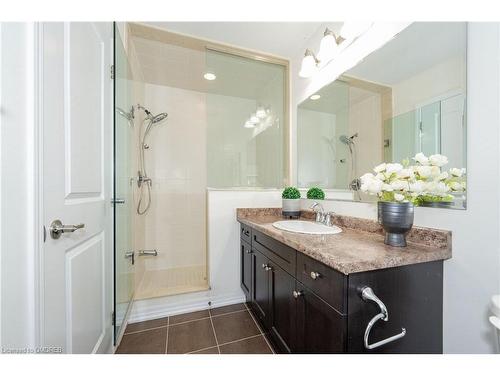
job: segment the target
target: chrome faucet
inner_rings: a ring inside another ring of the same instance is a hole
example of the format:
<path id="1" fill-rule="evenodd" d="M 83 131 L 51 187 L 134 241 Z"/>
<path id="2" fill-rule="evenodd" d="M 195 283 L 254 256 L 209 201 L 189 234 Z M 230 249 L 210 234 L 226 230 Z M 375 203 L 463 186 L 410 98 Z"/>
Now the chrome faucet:
<path id="1" fill-rule="evenodd" d="M 332 221 L 331 221 L 334 214 L 335 213 L 331 212 L 325 213 L 323 207 L 320 203 L 316 202 L 315 202 L 309 207 L 315 212 L 316 216 L 315 221 L 319 223 L 321 223 L 328 226 L 332 226 Z"/>
<path id="2" fill-rule="evenodd" d="M 322 223 L 324 219 L 324 211 L 323 207 L 320 203 L 316 202 L 315 202 L 309 207 L 315 212 L 316 216 L 316 222 L 320 222 Z"/>

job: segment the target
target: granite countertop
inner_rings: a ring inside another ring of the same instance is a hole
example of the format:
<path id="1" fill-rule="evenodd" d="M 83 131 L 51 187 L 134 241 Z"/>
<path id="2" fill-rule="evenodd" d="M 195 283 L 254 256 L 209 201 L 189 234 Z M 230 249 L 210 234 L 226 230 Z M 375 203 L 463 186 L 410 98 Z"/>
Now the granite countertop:
<path id="1" fill-rule="evenodd" d="M 325 264 L 346 275 L 353 273 L 447 259 L 451 258 L 451 232 L 447 231 L 414 226 L 407 236 L 408 246 L 404 248 L 392 247 L 384 244 L 383 230 L 378 222 L 371 220 L 338 215 L 333 218 L 333 224 L 342 228 L 342 233 L 331 235 L 314 235 L 294 233 L 277 229 L 271 225 L 277 221 L 286 220 L 281 214 L 281 209 L 271 208 L 237 208 L 237 220 Z M 301 220 L 313 220 L 314 214 L 310 211 L 302 211 Z"/>

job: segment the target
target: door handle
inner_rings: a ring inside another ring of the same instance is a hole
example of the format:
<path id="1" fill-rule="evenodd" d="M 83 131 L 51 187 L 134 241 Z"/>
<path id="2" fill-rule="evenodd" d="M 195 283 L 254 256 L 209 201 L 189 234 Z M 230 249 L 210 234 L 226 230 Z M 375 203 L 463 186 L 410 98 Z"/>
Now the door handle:
<path id="1" fill-rule="evenodd" d="M 115 198 L 111 199 L 111 204 L 125 204 L 125 199 L 121 198 Z"/>
<path id="2" fill-rule="evenodd" d="M 51 238 L 56 239 L 60 238 L 60 236 L 64 233 L 71 233 L 76 231 L 76 230 L 84 228 L 86 226 L 83 223 L 75 225 L 63 225 L 61 221 L 57 219 L 51 223 L 51 224 L 49 229 L 51 237 Z"/>

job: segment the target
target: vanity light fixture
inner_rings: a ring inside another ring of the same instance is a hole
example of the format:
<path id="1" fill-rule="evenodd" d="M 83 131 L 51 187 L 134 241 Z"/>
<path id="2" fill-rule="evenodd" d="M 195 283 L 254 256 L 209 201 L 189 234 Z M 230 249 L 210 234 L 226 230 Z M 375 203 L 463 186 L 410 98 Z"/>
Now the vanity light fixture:
<path id="1" fill-rule="evenodd" d="M 329 28 L 325 28 L 324 35 L 321 41 L 320 45 L 320 49 L 318 53 L 318 59 L 323 62 L 327 62 L 331 60 L 338 54 L 339 50 L 339 45 L 344 41 L 344 37 L 337 37 Z"/>
<path id="2" fill-rule="evenodd" d="M 307 78 L 311 77 L 316 71 L 318 67 L 319 61 L 314 54 L 310 49 L 306 49 L 302 62 L 301 67 L 299 74 L 300 77 Z"/>
<path id="3" fill-rule="evenodd" d="M 315 100 L 317 100 L 321 98 L 321 96 L 319 94 L 315 94 L 311 96 L 310 99 L 314 101 Z"/>
<path id="4" fill-rule="evenodd" d="M 318 57 L 309 49 L 307 49 L 303 58 L 299 76 L 303 78 L 309 78 L 317 71 L 325 66 L 344 50 L 361 35 L 367 31 L 373 24 L 373 22 L 360 21 L 352 22 L 344 22 L 339 35 L 337 37 L 334 32 L 328 28 L 325 29 L 323 38 L 320 43 L 320 50 L 318 53 Z"/>
<path id="5" fill-rule="evenodd" d="M 204 74 L 204 78 L 207 80 L 212 81 L 216 79 L 216 75 L 214 73 L 208 72 Z"/>

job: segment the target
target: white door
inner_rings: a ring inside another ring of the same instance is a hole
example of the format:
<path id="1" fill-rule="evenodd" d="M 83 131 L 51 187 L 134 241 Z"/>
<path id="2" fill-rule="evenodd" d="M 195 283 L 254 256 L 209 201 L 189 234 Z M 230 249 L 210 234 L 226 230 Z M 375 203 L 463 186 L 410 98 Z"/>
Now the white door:
<path id="1" fill-rule="evenodd" d="M 76 22 L 72 23 L 44 23 L 41 28 L 42 70 L 41 94 L 42 98 L 43 160 L 43 212 L 46 235 L 42 254 L 41 329 L 41 345 L 60 347 L 67 353 L 91 353 L 109 351 L 112 340 L 112 220 L 111 213 L 112 97 L 112 81 L 111 76 L 113 25 L 109 23 Z M 50 227 L 54 220 L 60 220 L 64 226 L 84 224 L 84 228 L 78 229 L 71 233 L 62 233 L 58 239 L 51 238 Z"/>

